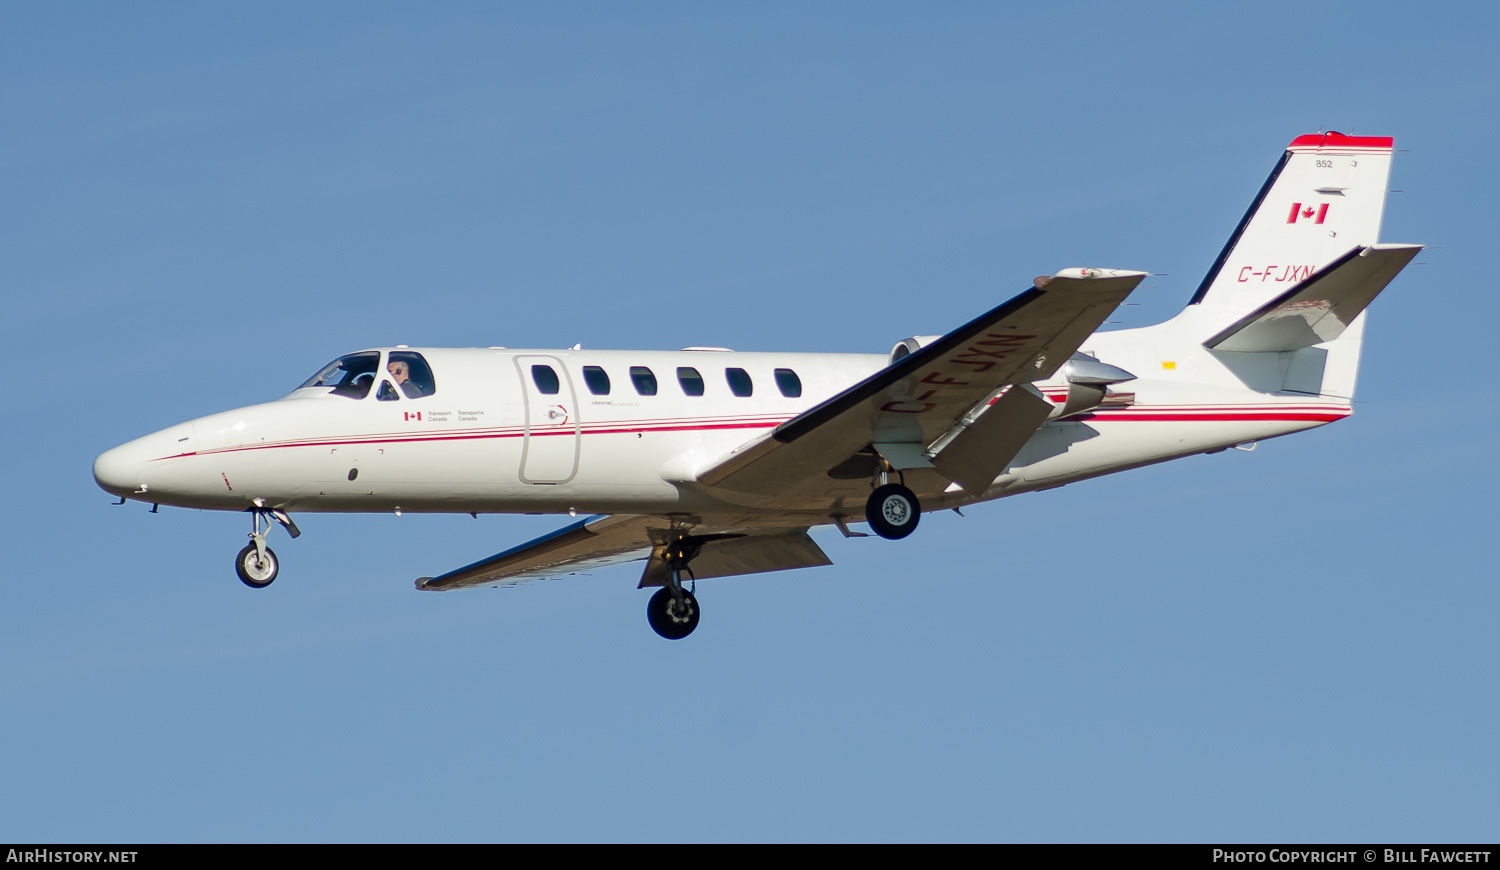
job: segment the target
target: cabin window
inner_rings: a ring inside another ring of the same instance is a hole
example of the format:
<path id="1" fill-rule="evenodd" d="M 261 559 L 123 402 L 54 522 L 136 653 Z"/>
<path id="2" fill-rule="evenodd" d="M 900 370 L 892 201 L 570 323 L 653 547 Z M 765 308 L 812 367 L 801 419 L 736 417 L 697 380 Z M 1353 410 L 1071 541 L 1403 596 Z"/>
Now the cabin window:
<path id="1" fill-rule="evenodd" d="M 357 399 L 364 398 L 368 393 L 379 365 L 379 352 L 362 352 L 341 357 L 327 364 L 298 388 L 325 387 L 332 388 L 329 394 Z"/>
<path id="2" fill-rule="evenodd" d="M 658 388 L 656 377 L 649 368 L 641 366 L 631 366 L 630 371 L 630 376 L 637 392 L 643 396 L 653 396 L 657 394 Z"/>
<path id="3" fill-rule="evenodd" d="M 783 396 L 791 398 L 801 397 L 802 392 L 802 385 L 798 376 L 792 369 L 778 368 L 774 372 L 775 381 Z"/>
<path id="4" fill-rule="evenodd" d="M 584 380 L 588 388 L 593 395 L 608 395 L 610 391 L 610 379 L 602 367 L 596 366 L 584 366 L 583 371 Z"/>
<path id="5" fill-rule="evenodd" d="M 751 377 L 743 368 L 726 368 L 725 373 L 731 392 L 738 397 L 750 397 L 753 392 L 753 383 Z"/>
<path id="6" fill-rule="evenodd" d="M 705 386 L 702 376 L 694 367 L 680 367 L 676 369 L 678 381 L 685 396 L 704 396 Z"/>
<path id="7" fill-rule="evenodd" d="M 416 399 L 432 395 L 435 391 L 435 382 L 430 368 L 420 353 L 399 350 L 390 352 L 386 367 L 387 372 L 406 398 Z"/>
<path id="8" fill-rule="evenodd" d="M 558 375 L 549 365 L 532 365 L 532 372 L 533 380 L 539 392 L 546 395 L 557 395 L 560 391 L 560 381 Z"/>

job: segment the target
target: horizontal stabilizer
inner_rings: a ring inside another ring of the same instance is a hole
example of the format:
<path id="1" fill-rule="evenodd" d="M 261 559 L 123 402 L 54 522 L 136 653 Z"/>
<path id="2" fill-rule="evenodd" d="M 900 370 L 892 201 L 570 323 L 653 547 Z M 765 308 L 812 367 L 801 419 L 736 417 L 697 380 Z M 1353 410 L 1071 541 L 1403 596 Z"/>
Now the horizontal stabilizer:
<path id="1" fill-rule="evenodd" d="M 1355 248 L 1205 342 L 1204 346 L 1212 350 L 1235 352 L 1287 352 L 1316 345 L 1336 339 L 1423 247 L 1418 245 L 1379 244 Z"/>

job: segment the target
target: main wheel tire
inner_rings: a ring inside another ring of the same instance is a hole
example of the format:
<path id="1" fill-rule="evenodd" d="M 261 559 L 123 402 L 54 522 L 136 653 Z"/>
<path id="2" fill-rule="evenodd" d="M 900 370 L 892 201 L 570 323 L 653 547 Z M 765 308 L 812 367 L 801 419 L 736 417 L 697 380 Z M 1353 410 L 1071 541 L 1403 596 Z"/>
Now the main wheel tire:
<path id="1" fill-rule="evenodd" d="M 905 538 L 915 530 L 920 520 L 920 505 L 914 494 L 901 484 L 890 483 L 876 488 L 868 499 L 866 507 L 866 520 L 879 537 L 893 540 Z"/>
<path id="2" fill-rule="evenodd" d="M 244 547 L 236 557 L 236 571 L 241 581 L 249 587 L 258 589 L 267 587 L 275 580 L 279 572 L 279 564 L 274 552 L 268 546 L 264 550 L 264 559 L 261 559 L 253 543 Z"/>
<path id="3" fill-rule="evenodd" d="M 693 594 L 685 589 L 681 591 L 681 600 L 675 608 L 670 588 L 663 587 L 653 594 L 648 604 L 648 621 L 655 632 L 663 638 L 674 640 L 685 638 L 695 629 L 699 621 L 700 615 L 698 604 Z"/>

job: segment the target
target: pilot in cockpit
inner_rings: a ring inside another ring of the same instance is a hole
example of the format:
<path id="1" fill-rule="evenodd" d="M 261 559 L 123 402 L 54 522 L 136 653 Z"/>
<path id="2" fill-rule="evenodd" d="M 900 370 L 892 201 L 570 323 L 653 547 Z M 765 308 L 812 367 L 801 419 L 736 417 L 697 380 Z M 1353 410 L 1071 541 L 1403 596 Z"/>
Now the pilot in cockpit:
<path id="1" fill-rule="evenodd" d="M 408 362 L 397 359 L 388 363 L 387 369 L 390 374 L 407 398 L 418 398 L 426 395 L 421 387 L 410 379 L 410 370 Z"/>
<path id="2" fill-rule="evenodd" d="M 371 373 L 364 373 L 353 380 L 352 398 L 363 398 L 367 396 L 374 380 L 374 375 Z"/>

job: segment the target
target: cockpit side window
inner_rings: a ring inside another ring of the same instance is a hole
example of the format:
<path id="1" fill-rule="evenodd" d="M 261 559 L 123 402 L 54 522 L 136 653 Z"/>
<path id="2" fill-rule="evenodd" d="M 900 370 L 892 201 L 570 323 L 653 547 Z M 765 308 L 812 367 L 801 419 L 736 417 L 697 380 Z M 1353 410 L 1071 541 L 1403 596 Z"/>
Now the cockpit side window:
<path id="1" fill-rule="evenodd" d="M 299 389 L 313 387 L 332 387 L 331 394 L 357 399 L 363 398 L 367 395 L 379 364 L 379 352 L 362 352 L 341 357 L 330 363 L 301 385 Z"/>
<path id="2" fill-rule="evenodd" d="M 435 394 L 435 380 L 430 368 L 420 353 L 399 350 L 390 352 L 386 368 L 388 372 L 406 398 L 415 399 Z"/>

